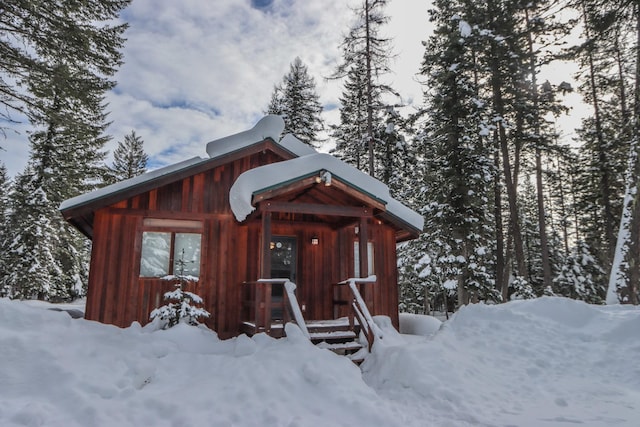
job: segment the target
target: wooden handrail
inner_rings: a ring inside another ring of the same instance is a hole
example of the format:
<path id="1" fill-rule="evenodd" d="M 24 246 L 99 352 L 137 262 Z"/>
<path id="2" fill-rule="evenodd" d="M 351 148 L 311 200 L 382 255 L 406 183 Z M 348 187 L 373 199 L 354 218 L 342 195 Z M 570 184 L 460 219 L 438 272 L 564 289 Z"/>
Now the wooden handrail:
<path id="1" fill-rule="evenodd" d="M 286 298 L 292 310 L 292 312 L 298 326 L 299 326 L 306 338 L 310 339 L 310 336 L 297 299 L 294 292 L 297 286 L 291 281 L 287 280 L 284 285 L 286 292 L 287 297 Z"/>
<path id="2" fill-rule="evenodd" d="M 250 284 L 257 285 L 255 292 L 253 304 L 256 330 L 258 331 L 262 330 L 268 333 L 271 333 L 272 317 L 272 308 L 277 308 L 271 298 L 273 285 L 278 285 L 283 286 L 283 302 L 279 304 L 282 308 L 283 312 L 283 323 L 290 322 L 292 314 L 294 319 L 306 337 L 309 338 L 310 336 L 295 294 L 296 285 L 288 279 L 284 278 L 276 278 L 274 279 L 260 279 L 255 282 L 245 282 L 245 284 Z M 291 308 L 290 312 L 287 308 Z"/>
<path id="3" fill-rule="evenodd" d="M 366 278 L 350 278 L 338 284 L 347 285 L 351 291 L 353 296 L 353 300 L 351 305 L 354 313 L 357 318 L 363 332 L 367 341 L 369 352 L 371 350 L 376 339 L 382 339 L 383 335 L 382 332 L 375 323 L 362 296 L 359 291 L 357 285 L 362 284 L 374 284 L 377 280 L 375 274 Z"/>

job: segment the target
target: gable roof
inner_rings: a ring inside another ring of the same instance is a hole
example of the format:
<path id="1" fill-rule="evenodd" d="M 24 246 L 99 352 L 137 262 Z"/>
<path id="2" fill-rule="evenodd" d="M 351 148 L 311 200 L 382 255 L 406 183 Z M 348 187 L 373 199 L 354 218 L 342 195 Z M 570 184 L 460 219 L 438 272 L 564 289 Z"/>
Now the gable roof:
<path id="1" fill-rule="evenodd" d="M 192 166 L 202 163 L 207 160 L 200 157 L 193 157 L 193 158 L 171 165 L 151 171 L 147 173 L 106 186 L 84 194 L 66 200 L 61 203 L 59 210 L 66 211 L 72 208 L 87 204 L 91 202 L 98 201 L 132 188 L 145 186 L 143 185 L 147 183 L 156 181 L 163 177 L 170 176 L 186 169 L 191 169 Z"/>
<path id="2" fill-rule="evenodd" d="M 59 208 L 65 218 L 91 239 L 92 229 L 93 213 L 99 209 L 159 187 L 188 177 L 241 157 L 254 150 L 263 150 L 265 142 L 274 150 L 284 156 L 284 161 L 259 167 L 246 171 L 238 177 L 230 192 L 231 207 L 238 221 L 243 221 L 249 213 L 255 209 L 252 204 L 253 195 L 270 188 L 281 187 L 292 181 L 324 173 L 325 179 L 331 179 L 332 175 L 345 184 L 377 201 L 384 211 L 383 215 L 392 222 L 401 222 L 414 236 L 421 232 L 423 225 L 423 217 L 391 197 L 387 186 L 374 178 L 328 154 L 319 154 L 311 147 L 303 143 L 292 135 L 287 135 L 279 141 L 279 137 L 284 128 L 284 121 L 281 116 L 269 115 L 259 121 L 252 129 L 209 142 L 206 147 L 209 158 L 196 157 L 134 177 L 64 201 Z"/>
<path id="3" fill-rule="evenodd" d="M 262 119 L 250 130 L 209 142 L 206 149 L 210 152 L 210 158 L 195 157 L 176 164 L 154 170 L 133 178 L 127 179 L 69 199 L 62 202 L 59 208 L 64 218 L 88 237 L 92 238 L 92 231 L 93 215 L 96 210 L 162 186 L 188 177 L 234 160 L 248 154 L 252 151 L 259 152 L 267 147 L 272 151 L 278 153 L 285 158 L 291 158 L 308 152 L 312 148 L 301 142 L 289 140 L 282 144 L 276 142 L 280 135 L 273 132 L 280 132 L 284 127 L 284 120 L 279 116 L 267 116 Z"/>

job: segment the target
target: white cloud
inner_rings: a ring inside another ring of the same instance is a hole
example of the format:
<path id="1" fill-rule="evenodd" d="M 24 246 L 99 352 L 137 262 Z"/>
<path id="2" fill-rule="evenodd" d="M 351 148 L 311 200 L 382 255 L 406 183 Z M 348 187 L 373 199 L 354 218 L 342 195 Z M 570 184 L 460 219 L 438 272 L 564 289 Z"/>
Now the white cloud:
<path id="1" fill-rule="evenodd" d="M 136 0 L 122 13 L 122 19 L 129 23 L 124 51 L 124 63 L 116 76 L 119 85 L 107 96 L 110 125 L 107 132 L 114 137 L 107 147 L 112 152 L 118 142 L 133 129 L 145 142 L 145 149 L 155 165 L 171 163 L 196 155 L 205 155 L 204 147 L 208 141 L 250 128 L 260 119 L 269 100 L 274 84 L 279 83 L 296 55 L 301 58 L 315 79 L 320 100 L 326 106 L 339 106 L 340 82 L 326 80 L 336 67 L 341 53 L 339 46 L 354 17 L 351 6 L 360 1 L 328 0 L 319 1 L 285 0 L 261 1 L 215 0 Z M 405 101 L 421 103 L 421 90 L 415 79 L 423 52 L 420 42 L 428 36 L 427 3 L 420 0 L 405 0 L 398 2 L 389 2 L 387 12 L 392 18 L 386 30 L 394 40 L 394 50 L 398 55 L 391 64 L 395 72 L 387 78 L 402 94 Z M 9 134 L 0 146 L 8 151 L 0 151 L 0 159 L 8 166 L 10 176 L 23 170 L 28 157 L 27 127 L 22 125 L 20 135 Z M 335 123 L 339 118 L 338 112 L 329 108 L 324 115 L 328 123 Z M 260 10 L 251 4 L 260 4 Z"/>
<path id="2" fill-rule="evenodd" d="M 340 53 L 338 47 L 352 12 L 342 0 L 310 2 L 276 0 L 264 10 L 253 9 L 248 1 L 219 0 L 215 2 L 195 0 L 180 3 L 168 0 L 137 0 L 123 13 L 123 19 L 130 23 L 124 55 L 124 64 L 117 75 L 118 87 L 109 96 L 112 125 L 109 130 L 117 141 L 133 128 L 145 140 L 145 149 L 158 164 L 204 153 L 204 145 L 210 140 L 249 128 L 262 116 L 274 86 L 289 69 L 289 65 L 297 55 L 306 63 L 317 84 L 322 103 L 337 104 L 339 85 L 335 82 L 326 82 L 323 78 L 331 73 Z"/>

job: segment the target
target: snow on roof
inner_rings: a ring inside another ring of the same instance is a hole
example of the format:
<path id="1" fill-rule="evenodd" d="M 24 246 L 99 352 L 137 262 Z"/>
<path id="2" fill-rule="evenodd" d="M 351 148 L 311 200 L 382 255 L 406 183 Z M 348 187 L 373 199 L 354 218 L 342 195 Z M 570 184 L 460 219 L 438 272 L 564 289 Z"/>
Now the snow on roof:
<path id="1" fill-rule="evenodd" d="M 277 115 L 267 115 L 259 121 L 252 129 L 209 142 L 206 147 L 208 155 L 213 158 L 237 151 L 271 137 L 276 143 L 280 139 L 280 135 L 284 129 L 284 121 L 282 117 Z M 194 158 L 172 165 L 167 166 L 130 179 L 119 182 L 67 200 L 60 205 L 59 209 L 64 210 L 90 202 L 147 182 L 157 178 L 180 170 L 206 160 L 199 157 Z M 291 135 L 286 135 L 280 143 L 285 149 L 297 156 L 301 156 L 316 153 L 314 149 Z"/>
<path id="2" fill-rule="evenodd" d="M 419 230 L 423 228 L 423 217 L 391 197 L 388 188 L 385 184 L 353 167 L 328 154 L 316 153 L 281 162 L 266 165 L 246 171 L 237 178 L 230 190 L 230 202 L 231 208 L 237 220 L 241 222 L 256 208 L 251 204 L 253 195 L 272 187 L 284 184 L 327 171 L 333 176 L 357 188 L 387 205 L 387 212 Z M 325 174 L 325 179 L 329 179 Z"/>
<path id="3" fill-rule="evenodd" d="M 300 157 L 312 154 L 316 154 L 317 152 L 314 148 L 307 144 L 301 141 L 292 134 L 286 134 L 279 143 L 279 144 L 292 153 Z"/>
<path id="4" fill-rule="evenodd" d="M 193 158 L 171 165 L 151 171 L 147 173 L 109 185 L 88 193 L 68 199 L 61 203 L 59 209 L 64 210 L 93 201 L 125 189 L 139 185 L 165 175 L 179 171 L 206 160 L 199 157 L 193 157 Z"/>
<path id="5" fill-rule="evenodd" d="M 278 141 L 285 125 L 282 117 L 278 115 L 267 115 L 260 120 L 252 129 L 209 142 L 206 147 L 206 151 L 211 158 L 219 157 L 226 154 L 240 150 L 246 147 L 262 141 L 267 138 L 271 138 L 274 141 Z"/>
<path id="6" fill-rule="evenodd" d="M 209 142 L 205 148 L 210 158 L 214 158 L 238 151 L 269 138 L 276 142 L 285 149 L 298 157 L 294 159 L 264 166 L 244 172 L 236 181 L 230 191 L 230 199 L 231 207 L 238 221 L 242 221 L 255 209 L 251 204 L 252 195 L 267 188 L 283 184 L 324 171 L 328 171 L 342 180 L 386 204 L 387 212 L 417 229 L 422 230 L 424 221 L 423 217 L 391 197 L 387 186 L 374 178 L 328 154 L 320 154 L 312 147 L 304 143 L 291 134 L 287 134 L 279 141 L 280 135 L 284 129 L 284 119 L 278 115 L 266 115 L 252 129 Z M 181 170 L 207 160 L 199 157 L 195 157 L 179 163 L 160 168 L 136 177 L 122 181 L 64 201 L 58 209 L 65 210 L 94 201 Z"/>
<path id="7" fill-rule="evenodd" d="M 390 197 L 387 201 L 387 212 L 400 219 L 419 230 L 422 231 L 424 226 L 424 217 L 420 214 L 411 209 L 403 204 L 399 201 L 395 199 Z"/>

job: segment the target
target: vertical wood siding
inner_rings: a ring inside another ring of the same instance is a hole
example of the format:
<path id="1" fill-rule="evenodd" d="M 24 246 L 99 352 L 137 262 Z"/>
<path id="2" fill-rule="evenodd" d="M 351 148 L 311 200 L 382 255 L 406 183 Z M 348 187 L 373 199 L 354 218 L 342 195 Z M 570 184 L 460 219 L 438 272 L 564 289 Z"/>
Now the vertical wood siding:
<path id="1" fill-rule="evenodd" d="M 144 324 L 148 322 L 150 312 L 162 302 L 162 294 L 173 288 L 173 284 L 157 279 L 139 278 L 142 226 L 144 217 L 200 220 L 203 224 L 203 233 L 200 281 L 189 289 L 199 294 L 205 301 L 205 307 L 212 315 L 206 322 L 222 339 L 237 335 L 242 319 L 243 282 L 257 280 L 260 262 L 260 220 L 239 224 L 235 220 L 230 209 L 228 197 L 230 187 L 241 173 L 251 168 L 281 160 L 277 155 L 267 152 L 252 155 L 136 196 L 95 212 L 92 254 L 86 313 L 86 318 L 127 328 L 134 320 Z M 308 319 L 328 319 L 334 317 L 333 284 L 353 275 L 353 243 L 356 238 L 353 226 L 335 230 L 325 224 L 289 223 L 285 221 L 274 221 L 272 234 L 294 236 L 298 239 L 298 299 L 305 308 L 304 316 Z M 378 282 L 375 286 L 372 313 L 389 315 L 397 327 L 398 316 L 397 278 L 394 231 L 387 225 L 370 224 L 370 240 L 375 241 L 375 263 Z M 311 237 L 319 237 L 319 245 L 311 245 Z"/>

